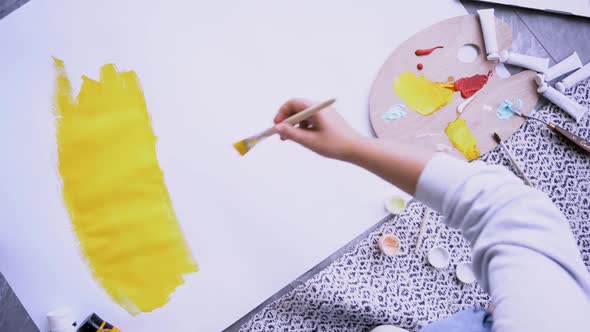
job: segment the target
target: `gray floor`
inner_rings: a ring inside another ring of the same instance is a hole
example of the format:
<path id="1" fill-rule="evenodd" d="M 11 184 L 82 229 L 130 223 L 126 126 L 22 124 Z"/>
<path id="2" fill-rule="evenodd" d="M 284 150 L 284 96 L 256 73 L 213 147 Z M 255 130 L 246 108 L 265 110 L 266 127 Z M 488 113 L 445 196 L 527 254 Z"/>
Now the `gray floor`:
<path id="1" fill-rule="evenodd" d="M 24 4 L 30 0 L 0 0 L 0 19 L 1 19 L 15 10 L 20 7 Z"/>
<path id="2" fill-rule="evenodd" d="M 0 272 L 0 331 L 38 332 L 39 330 L 28 314 L 2 274 Z"/>
<path id="3" fill-rule="evenodd" d="M 461 1 L 469 13 L 473 13 L 478 9 L 492 7 L 496 9 L 496 15 L 511 25 L 513 30 L 513 50 L 517 52 L 537 56 L 550 58 L 552 65 L 576 51 L 583 63 L 590 62 L 590 19 L 552 14 L 543 12 L 471 1 Z M 0 273 L 0 331 L 38 331 L 34 324 L 2 275 Z M 306 273 L 285 287 L 241 319 L 226 329 L 227 332 L 238 331 L 241 325 L 262 308 L 304 282 L 312 276 L 338 258 L 352 246 L 380 225 L 384 221 L 380 222 Z M 4 17 L 27 2 L 29 0 L 0 0 L 0 20 Z M 518 68 L 508 68 L 513 72 L 518 71 Z"/>

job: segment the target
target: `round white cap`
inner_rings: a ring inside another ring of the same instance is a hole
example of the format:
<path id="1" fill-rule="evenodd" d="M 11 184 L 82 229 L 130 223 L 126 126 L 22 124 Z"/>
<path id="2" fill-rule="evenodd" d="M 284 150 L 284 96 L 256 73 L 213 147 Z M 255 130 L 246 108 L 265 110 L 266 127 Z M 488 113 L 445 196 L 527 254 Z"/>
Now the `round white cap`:
<path id="1" fill-rule="evenodd" d="M 500 60 L 500 55 L 498 53 L 494 52 L 487 55 L 487 60 L 491 61 L 495 61 Z"/>
<path id="2" fill-rule="evenodd" d="M 499 58 L 501 62 L 506 62 L 508 60 L 509 56 L 509 52 L 506 50 L 502 50 L 504 51 L 500 52 Z"/>
<path id="3" fill-rule="evenodd" d="M 438 268 L 444 268 L 448 266 L 450 259 L 450 255 L 448 251 L 443 247 L 438 246 L 440 247 L 435 247 L 429 250 L 428 255 L 427 254 L 428 261 L 433 267 Z"/>
<path id="4" fill-rule="evenodd" d="M 542 84 L 545 83 L 545 74 L 536 74 L 534 78 L 535 81 L 538 86 L 544 85 Z"/>
<path id="5" fill-rule="evenodd" d="M 472 263 L 470 262 L 462 262 L 457 265 L 456 270 L 456 275 L 458 279 L 462 282 L 466 284 L 470 284 L 474 282 L 475 282 L 476 279 L 472 269 Z"/>

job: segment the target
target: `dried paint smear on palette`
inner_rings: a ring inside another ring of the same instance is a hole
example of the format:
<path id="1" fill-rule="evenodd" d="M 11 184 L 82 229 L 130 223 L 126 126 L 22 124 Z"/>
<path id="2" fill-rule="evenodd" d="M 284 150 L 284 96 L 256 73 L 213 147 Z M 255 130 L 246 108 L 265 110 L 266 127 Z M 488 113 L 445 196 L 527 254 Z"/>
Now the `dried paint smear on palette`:
<path id="1" fill-rule="evenodd" d="M 392 106 L 391 106 L 389 110 L 384 113 L 383 118 L 386 121 L 390 122 L 392 121 L 401 119 L 406 116 L 407 113 L 404 110 L 406 106 L 401 104 L 396 104 Z"/>
<path id="2" fill-rule="evenodd" d="M 156 137 L 152 129 L 143 93 L 137 75 L 132 71 L 118 72 L 113 64 L 102 66 L 99 81 L 83 76 L 83 82 L 77 98 L 73 99 L 71 85 L 62 61 L 54 58 L 56 73 L 56 83 L 54 111 L 56 116 L 59 171 L 62 181 L 62 193 L 82 254 L 92 271 L 94 278 L 116 302 L 132 314 L 151 311 L 166 304 L 177 287 L 184 282 L 183 275 L 198 270 L 175 215 L 156 154 Z"/>
<path id="3" fill-rule="evenodd" d="M 452 101 L 455 92 L 459 91 L 464 99 L 472 96 L 486 84 L 491 73 L 491 71 L 486 75 L 477 74 L 470 77 L 461 78 L 452 83 L 444 82 L 434 82 L 427 79 L 424 75 L 418 76 L 411 72 L 404 72 L 398 75 L 393 83 L 393 89 L 402 100 L 413 110 L 419 114 L 425 116 L 430 115 Z"/>
<path id="4" fill-rule="evenodd" d="M 521 99 L 517 99 L 517 105 L 515 105 L 509 100 L 505 100 L 500 104 L 496 110 L 496 114 L 498 119 L 502 120 L 506 120 L 511 118 L 515 113 L 515 111 L 520 111 L 522 107 L 522 101 Z"/>
<path id="5" fill-rule="evenodd" d="M 455 121 L 449 123 L 445 129 L 445 133 L 448 137 L 454 147 L 461 151 L 468 160 L 472 160 L 480 156 L 480 152 L 477 146 L 477 142 L 475 138 L 467 126 L 466 121 L 458 117 Z"/>
<path id="6" fill-rule="evenodd" d="M 448 104 L 453 100 L 455 92 L 460 92 L 462 98 L 470 98 L 485 85 L 492 74 L 492 70 L 485 74 L 476 74 L 472 76 L 458 79 L 453 82 L 437 82 L 427 79 L 425 75 L 419 76 L 412 72 L 401 72 L 395 79 L 393 83 L 393 90 L 407 105 L 411 109 L 421 116 L 429 116 Z M 477 147 L 477 142 L 464 120 L 458 118 L 454 121 L 449 123 L 445 132 L 453 145 L 469 160 L 479 157 L 480 153 Z M 443 48 L 443 46 L 437 46 L 429 49 L 420 49 L 415 51 L 415 56 L 423 56 L 431 54 L 436 49 Z M 389 120 L 391 109 L 384 116 L 385 120 Z M 422 70 L 423 66 L 419 63 L 418 69 Z"/>
<path id="7" fill-rule="evenodd" d="M 397 76 L 393 84 L 393 89 L 397 94 L 406 104 L 411 109 L 421 115 L 427 116 L 432 114 L 453 100 L 454 90 L 454 85 L 450 83 L 433 82 L 429 80 L 424 76 L 418 76 L 411 72 L 404 72 Z"/>

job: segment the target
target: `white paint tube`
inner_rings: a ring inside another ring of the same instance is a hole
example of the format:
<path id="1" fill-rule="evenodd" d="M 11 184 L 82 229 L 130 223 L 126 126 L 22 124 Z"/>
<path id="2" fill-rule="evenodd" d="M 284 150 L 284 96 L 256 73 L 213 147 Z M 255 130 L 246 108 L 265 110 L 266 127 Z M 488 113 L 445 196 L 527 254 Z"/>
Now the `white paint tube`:
<path id="1" fill-rule="evenodd" d="M 549 58 L 542 58 L 511 52 L 505 50 L 500 53 L 500 62 L 506 63 L 517 66 L 533 70 L 540 73 L 544 73 L 547 69 L 549 64 Z"/>
<path id="2" fill-rule="evenodd" d="M 542 86 L 545 82 L 545 78 L 544 74 L 536 74 L 534 78 L 534 80 L 538 86 Z"/>
<path id="3" fill-rule="evenodd" d="M 556 88 L 562 93 L 566 90 L 574 86 L 578 83 L 590 77 L 590 62 L 585 65 L 570 75 L 566 77 L 560 82 L 556 84 Z"/>
<path id="4" fill-rule="evenodd" d="M 73 317 L 72 308 L 65 306 L 52 310 L 51 312 L 47 313 L 47 317 L 49 329 L 50 332 L 75 332 L 76 328 L 72 325 L 75 321 Z"/>
<path id="5" fill-rule="evenodd" d="M 569 98 L 552 87 L 547 84 L 548 83 L 544 83 L 538 87 L 537 92 L 541 94 L 550 101 L 559 107 L 571 116 L 576 122 L 580 120 L 584 115 L 586 113 L 586 109 L 575 101 Z"/>
<path id="6" fill-rule="evenodd" d="M 487 58 L 489 60 L 499 60 L 499 53 L 497 41 L 495 19 L 494 12 L 494 8 L 491 9 L 477 10 L 481 26 Z"/>
<path id="7" fill-rule="evenodd" d="M 472 101 L 477 93 L 464 100 L 457 108 L 457 113 L 461 115 L 467 105 Z"/>
<path id="8" fill-rule="evenodd" d="M 545 71 L 544 77 L 545 81 L 552 81 L 552 80 L 568 73 L 582 67 L 582 64 L 576 52 L 575 52 L 560 62 L 551 67 Z"/>

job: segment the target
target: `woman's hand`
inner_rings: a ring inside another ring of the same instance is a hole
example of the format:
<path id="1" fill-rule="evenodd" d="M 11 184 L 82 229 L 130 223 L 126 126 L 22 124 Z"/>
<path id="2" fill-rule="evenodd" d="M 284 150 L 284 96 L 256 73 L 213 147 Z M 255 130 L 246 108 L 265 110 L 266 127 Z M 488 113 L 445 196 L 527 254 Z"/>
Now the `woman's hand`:
<path id="1" fill-rule="evenodd" d="M 309 107 L 314 105 L 314 103 L 300 99 L 292 99 L 282 105 L 274 119 L 274 123 L 277 124 L 275 128 L 282 140 L 292 140 L 321 155 L 327 157 L 342 160 L 347 160 L 353 152 L 354 147 L 362 138 L 334 109 L 330 107 L 322 110 L 306 120 L 300 122 L 298 126 L 292 126 L 288 124 L 281 124 L 280 122 L 294 114 L 300 112 Z"/>

